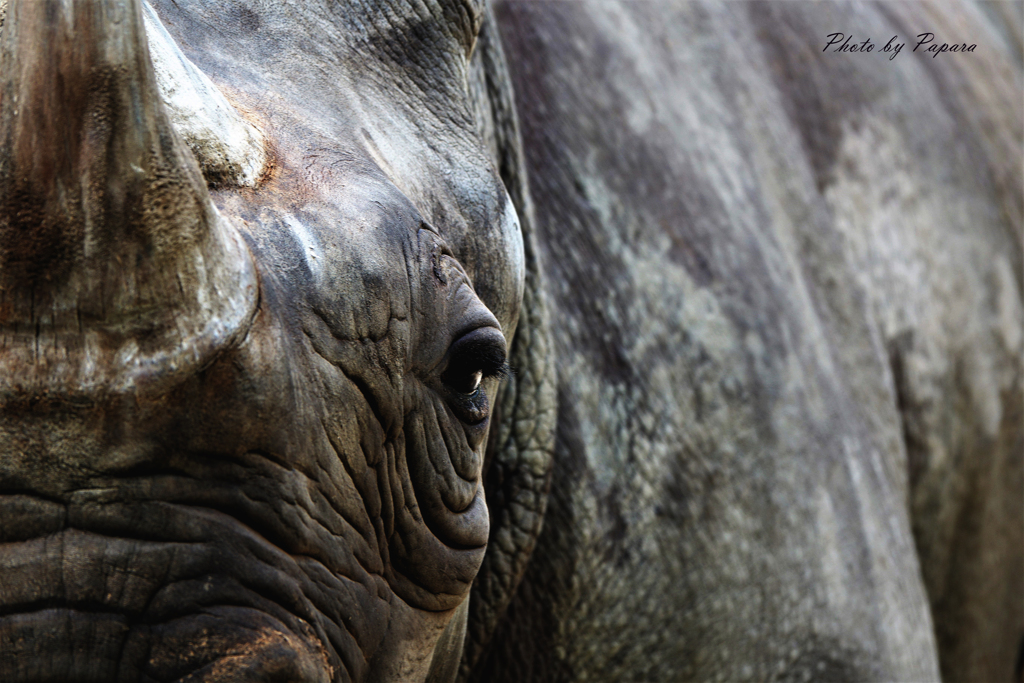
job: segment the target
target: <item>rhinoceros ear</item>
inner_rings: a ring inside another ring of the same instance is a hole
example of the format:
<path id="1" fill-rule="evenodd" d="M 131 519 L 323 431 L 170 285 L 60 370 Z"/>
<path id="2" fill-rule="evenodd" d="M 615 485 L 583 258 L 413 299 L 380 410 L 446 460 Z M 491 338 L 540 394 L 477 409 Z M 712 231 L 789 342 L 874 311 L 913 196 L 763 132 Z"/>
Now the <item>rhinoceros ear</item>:
<path id="1" fill-rule="evenodd" d="M 139 0 L 10 0 L 0 45 L 0 400 L 19 393 L 59 395 L 128 390 L 156 377 L 167 378 L 196 368 L 245 330 L 254 313 L 257 296 L 255 265 L 240 235 L 216 212 L 195 161 L 168 121 L 149 57 Z"/>
<path id="2" fill-rule="evenodd" d="M 143 17 L 158 89 L 172 125 L 193 152 L 205 177 L 210 185 L 221 187 L 228 186 L 255 187 L 264 175 L 269 163 L 265 137 L 253 124 L 243 118 L 206 75 L 197 68 L 180 50 L 148 2 L 143 2 Z"/>

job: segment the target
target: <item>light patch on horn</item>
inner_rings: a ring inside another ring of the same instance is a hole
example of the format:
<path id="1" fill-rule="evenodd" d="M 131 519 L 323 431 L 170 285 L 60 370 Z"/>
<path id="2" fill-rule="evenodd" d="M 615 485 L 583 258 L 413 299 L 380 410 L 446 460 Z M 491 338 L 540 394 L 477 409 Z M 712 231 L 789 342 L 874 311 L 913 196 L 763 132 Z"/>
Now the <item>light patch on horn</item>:
<path id="1" fill-rule="evenodd" d="M 148 2 L 143 2 L 143 15 L 149 48 L 159 91 L 171 123 L 193 152 L 208 183 L 217 186 L 232 185 L 246 187 L 256 187 L 268 164 L 267 146 L 262 133 L 239 114 L 208 77 L 197 68 L 180 50 Z"/>

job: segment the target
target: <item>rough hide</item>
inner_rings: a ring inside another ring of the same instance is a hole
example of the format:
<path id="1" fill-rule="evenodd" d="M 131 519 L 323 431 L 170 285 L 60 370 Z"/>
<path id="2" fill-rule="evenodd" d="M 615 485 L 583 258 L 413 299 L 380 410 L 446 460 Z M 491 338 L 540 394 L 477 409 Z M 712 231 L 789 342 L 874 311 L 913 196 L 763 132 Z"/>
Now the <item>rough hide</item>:
<path id="1" fill-rule="evenodd" d="M 937 680 L 1010 680 L 1024 628 L 1024 473 L 1022 469 L 1022 65 L 1019 4 L 500 2 L 492 9 L 474 0 L 188 0 L 0 0 L 0 681 L 386 681 Z M 837 28 L 876 38 L 914 34 L 922 25 L 986 49 L 936 60 L 905 52 L 895 61 L 819 52 L 824 36 Z"/>
<path id="2" fill-rule="evenodd" d="M 474 680 L 937 680 L 1010 681 L 1024 630 L 1024 443 L 1022 439 L 1021 17 L 999 29 L 974 5 L 963 3 L 537 3 L 506 0 L 496 7 L 520 116 L 559 371 L 555 467 L 546 522 L 528 571 Z M 827 34 L 838 29 L 880 43 L 927 29 L 942 37 L 979 43 L 978 53 L 924 58 L 905 49 L 899 57 L 821 53 Z"/>
<path id="3" fill-rule="evenodd" d="M 155 2 L 153 9 L 135 0 L 20 0 L 3 4 L 0 66 L 0 681 L 315 681 L 452 680 L 460 660 L 472 586 L 490 537 L 505 540 L 511 561 L 485 565 L 485 574 L 509 597 L 542 518 L 553 409 L 536 259 L 497 168 L 516 133 L 497 115 L 481 121 L 467 85 L 484 8 L 476 2 L 319 3 Z M 499 412 L 492 468 L 507 476 L 506 499 L 489 522 L 482 476 L 493 409 Z M 498 397 L 508 355 L 519 366 Z"/>

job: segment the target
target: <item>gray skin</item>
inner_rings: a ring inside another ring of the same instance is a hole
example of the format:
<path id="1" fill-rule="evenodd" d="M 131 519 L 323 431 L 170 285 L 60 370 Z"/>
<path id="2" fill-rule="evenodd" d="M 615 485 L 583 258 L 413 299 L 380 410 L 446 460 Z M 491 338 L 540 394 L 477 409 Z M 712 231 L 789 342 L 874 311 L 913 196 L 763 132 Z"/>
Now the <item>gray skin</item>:
<path id="1" fill-rule="evenodd" d="M 529 304 L 535 284 L 516 212 L 495 167 L 497 124 L 479 124 L 466 82 L 484 8 L 474 2 L 278 2 L 249 7 L 233 2 L 154 2 L 155 13 L 182 50 L 265 139 L 267 163 L 256 187 L 232 185 L 231 164 L 210 156 L 228 149 L 174 130 L 158 89 L 138 0 L 6 1 L 0 45 L 0 550 L 0 681 L 299 681 L 450 680 L 461 655 L 470 588 L 491 538 L 513 533 L 498 519 L 491 529 L 480 476 L 502 368 L 509 353 L 522 373 L 506 384 L 508 424 L 491 438 L 496 448 L 521 438 L 533 469 L 519 480 L 544 483 L 544 423 L 546 361 L 513 340 L 542 352 L 542 310 Z M 529 538 L 540 513 L 517 518 L 515 532 Z"/>
<path id="2" fill-rule="evenodd" d="M 554 474 L 544 526 L 525 577 L 491 643 L 477 658 L 472 681 L 928 681 L 1012 681 L 1024 630 L 1024 484 L 1022 207 L 1024 138 L 1020 3 L 610 2 L 503 2 L 494 7 L 515 91 L 558 371 L 558 411 Z M 975 53 L 923 56 L 909 44 L 891 62 L 880 50 L 892 35 L 904 41 L 927 29 L 941 42 L 977 43 Z M 834 30 L 876 43 L 868 55 L 821 52 Z"/>
<path id="3" fill-rule="evenodd" d="M 980 680 L 1010 680 L 1024 626 L 1022 493 L 1021 78 L 1018 31 L 988 25 L 989 10 L 966 5 L 741 3 L 501 3 L 491 10 L 472 2 L 153 2 L 167 33 L 252 129 L 263 172 L 188 124 L 149 65 L 140 4 L 134 0 L 23 0 L 0 5 L 0 681 L 38 681 L 610 680 Z M 821 54 L 827 32 L 911 36 L 923 23 L 987 46 L 983 53 L 938 57 Z M 476 370 L 488 372 L 479 395 L 466 396 Z M 499 363 L 507 356 L 517 372 L 499 386 Z"/>

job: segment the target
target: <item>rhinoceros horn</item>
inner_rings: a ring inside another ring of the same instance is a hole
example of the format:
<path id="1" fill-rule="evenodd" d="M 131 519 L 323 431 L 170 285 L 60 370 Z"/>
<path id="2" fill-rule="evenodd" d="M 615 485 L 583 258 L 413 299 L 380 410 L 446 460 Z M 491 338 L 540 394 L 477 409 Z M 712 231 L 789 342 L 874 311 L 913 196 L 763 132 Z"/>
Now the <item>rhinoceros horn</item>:
<path id="1" fill-rule="evenodd" d="M 245 331 L 255 311 L 258 294 L 255 266 L 243 240 L 212 204 L 197 162 L 170 125 L 157 89 L 138 0 L 10 0 L 0 40 L 0 401 L 18 394 L 119 392 L 158 384 L 200 367 Z"/>

